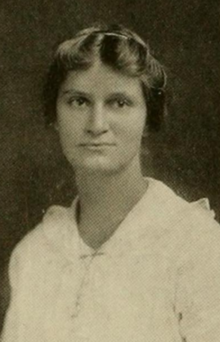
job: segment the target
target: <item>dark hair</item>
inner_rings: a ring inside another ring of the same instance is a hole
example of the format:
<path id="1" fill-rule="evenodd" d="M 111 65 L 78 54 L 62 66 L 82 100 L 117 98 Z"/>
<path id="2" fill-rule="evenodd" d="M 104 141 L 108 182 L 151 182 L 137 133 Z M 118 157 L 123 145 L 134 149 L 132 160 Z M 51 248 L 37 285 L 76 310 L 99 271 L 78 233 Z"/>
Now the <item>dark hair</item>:
<path id="1" fill-rule="evenodd" d="M 133 77 L 139 77 L 141 81 L 147 108 L 147 123 L 149 130 L 158 131 L 163 120 L 165 109 L 165 95 L 166 75 L 164 69 L 160 63 L 151 55 L 149 47 L 138 35 L 131 31 L 118 25 L 104 27 L 103 26 L 93 27 L 80 31 L 75 37 L 60 44 L 55 54 L 47 76 L 47 80 L 44 89 L 45 118 L 47 124 L 53 124 L 56 120 L 56 104 L 58 93 L 60 86 L 65 79 L 68 72 L 72 70 L 85 70 L 92 66 L 97 58 L 107 65 L 120 72 Z"/>

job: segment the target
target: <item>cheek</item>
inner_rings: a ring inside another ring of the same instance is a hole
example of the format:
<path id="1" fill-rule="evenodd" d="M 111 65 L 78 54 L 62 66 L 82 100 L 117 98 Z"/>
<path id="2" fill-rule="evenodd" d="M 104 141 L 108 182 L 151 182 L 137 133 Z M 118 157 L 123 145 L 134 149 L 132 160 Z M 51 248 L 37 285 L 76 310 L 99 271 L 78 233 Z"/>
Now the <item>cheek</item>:
<path id="1" fill-rule="evenodd" d="M 62 143 L 63 144 L 65 144 L 65 146 L 72 146 L 76 144 L 76 143 L 80 141 L 80 133 L 78 129 L 77 131 L 77 127 L 73 125 L 65 126 L 64 127 L 63 125 L 59 127 L 59 136 Z"/>
<path id="2" fill-rule="evenodd" d="M 124 143 L 126 143 L 130 145 L 135 144 L 139 144 L 142 138 L 143 132 L 145 127 L 146 117 L 145 113 L 144 112 L 141 116 L 139 112 L 139 115 L 133 115 L 127 118 L 126 123 L 125 121 L 123 125 L 117 126 L 121 129 L 118 129 L 118 134 L 124 141 Z"/>
<path id="3" fill-rule="evenodd" d="M 57 110 L 57 119 L 59 135 L 62 142 L 68 143 L 70 144 L 76 140 L 78 139 L 81 130 L 80 129 L 80 124 L 78 119 L 77 121 L 69 111 L 64 109 Z"/>

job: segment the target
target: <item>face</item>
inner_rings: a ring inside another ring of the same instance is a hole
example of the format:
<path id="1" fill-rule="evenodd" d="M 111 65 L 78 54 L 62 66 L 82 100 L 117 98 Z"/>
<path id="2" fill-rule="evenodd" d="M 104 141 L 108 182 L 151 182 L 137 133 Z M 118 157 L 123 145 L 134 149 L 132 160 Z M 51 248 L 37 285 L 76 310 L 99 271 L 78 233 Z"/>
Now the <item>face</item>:
<path id="1" fill-rule="evenodd" d="M 61 86 L 59 90 L 57 101 L 57 123 L 62 147 L 65 155 L 76 171 L 84 169 L 90 172 L 100 172 L 109 173 L 118 172 L 127 168 L 136 160 L 139 160 L 141 140 L 146 120 L 146 104 L 139 79 L 124 75 L 111 69 L 100 62 L 91 67 L 90 69 L 81 71 L 70 71 Z"/>

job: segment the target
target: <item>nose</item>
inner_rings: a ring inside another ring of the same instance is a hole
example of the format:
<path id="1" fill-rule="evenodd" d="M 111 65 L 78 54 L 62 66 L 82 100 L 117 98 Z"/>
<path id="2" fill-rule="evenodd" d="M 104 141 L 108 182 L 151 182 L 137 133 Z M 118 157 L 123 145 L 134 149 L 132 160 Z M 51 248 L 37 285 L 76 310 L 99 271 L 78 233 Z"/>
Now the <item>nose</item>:
<path id="1" fill-rule="evenodd" d="M 87 133 L 91 134 L 92 135 L 101 135 L 107 132 L 108 131 L 108 127 L 107 116 L 103 107 L 102 104 L 96 104 L 98 105 L 94 105 L 89 114 L 89 116 L 86 128 Z"/>

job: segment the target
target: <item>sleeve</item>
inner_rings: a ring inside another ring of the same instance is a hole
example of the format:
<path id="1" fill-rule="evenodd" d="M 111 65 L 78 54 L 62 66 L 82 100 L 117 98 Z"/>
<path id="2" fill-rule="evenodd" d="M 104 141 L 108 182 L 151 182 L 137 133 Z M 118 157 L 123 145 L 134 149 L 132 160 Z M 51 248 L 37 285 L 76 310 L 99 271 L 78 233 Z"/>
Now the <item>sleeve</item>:
<path id="1" fill-rule="evenodd" d="M 0 341 L 3 342 L 12 342 L 19 341 L 18 330 L 18 321 L 19 317 L 18 306 L 18 295 L 17 297 L 19 283 L 18 278 L 19 270 L 17 253 L 15 249 L 15 251 L 12 255 L 10 260 L 9 267 L 9 277 L 11 293 L 10 294 L 10 304 L 6 314 L 5 320 L 3 328 L 2 335 Z"/>
<path id="2" fill-rule="evenodd" d="M 178 277 L 176 297 L 176 308 L 178 315 L 180 329 L 180 333 L 184 342 L 220 342 L 220 226 L 213 220 L 206 218 L 201 224 L 206 226 L 205 230 L 201 230 L 200 234 L 190 240 L 187 251 L 181 261 L 181 265 L 178 269 Z"/>

